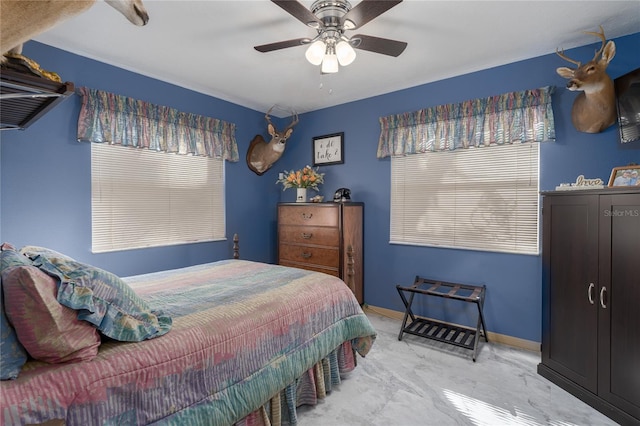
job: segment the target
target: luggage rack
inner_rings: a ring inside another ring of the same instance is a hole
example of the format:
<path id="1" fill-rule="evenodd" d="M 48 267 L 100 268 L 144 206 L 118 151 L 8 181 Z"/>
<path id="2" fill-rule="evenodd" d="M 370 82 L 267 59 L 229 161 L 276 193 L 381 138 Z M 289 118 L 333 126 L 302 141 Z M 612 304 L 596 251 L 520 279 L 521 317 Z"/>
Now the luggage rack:
<path id="1" fill-rule="evenodd" d="M 396 285 L 397 290 L 406 308 L 398 340 L 402 340 L 403 334 L 406 333 L 462 347 L 473 351 L 472 360 L 476 361 L 479 337 L 483 336 L 488 343 L 488 340 L 483 313 L 483 308 L 486 290 L 486 285 L 476 286 L 432 280 L 416 276 L 413 286 L 407 287 Z M 476 304 L 478 311 L 478 317 L 477 324 L 475 329 L 469 327 L 459 326 L 435 320 L 415 316 L 411 309 L 414 297 L 417 294 L 447 298 Z M 410 316 L 412 322 L 407 326 L 407 321 Z M 425 284 L 431 286 L 428 288 L 420 288 Z M 409 299 L 406 298 L 405 293 L 409 293 Z"/>

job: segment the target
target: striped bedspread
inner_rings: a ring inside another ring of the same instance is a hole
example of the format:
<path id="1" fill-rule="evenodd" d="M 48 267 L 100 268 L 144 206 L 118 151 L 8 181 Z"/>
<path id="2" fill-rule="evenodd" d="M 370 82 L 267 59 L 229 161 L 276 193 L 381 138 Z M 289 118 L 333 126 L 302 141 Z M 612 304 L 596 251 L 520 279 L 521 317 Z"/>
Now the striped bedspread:
<path id="1" fill-rule="evenodd" d="M 166 335 L 138 343 L 103 342 L 97 357 L 89 362 L 53 365 L 31 361 L 23 368 L 18 380 L 1 382 L 0 425 L 19 425 L 64 419 L 66 425 L 132 425 L 151 424 L 192 425 L 229 425 L 239 421 L 262 406 L 326 357 L 349 344 L 362 356 L 367 354 L 375 338 L 375 332 L 348 287 L 340 280 L 326 274 L 242 260 L 227 260 L 208 264 L 126 278 L 133 289 L 155 309 L 161 309 L 173 317 L 173 329 Z"/>

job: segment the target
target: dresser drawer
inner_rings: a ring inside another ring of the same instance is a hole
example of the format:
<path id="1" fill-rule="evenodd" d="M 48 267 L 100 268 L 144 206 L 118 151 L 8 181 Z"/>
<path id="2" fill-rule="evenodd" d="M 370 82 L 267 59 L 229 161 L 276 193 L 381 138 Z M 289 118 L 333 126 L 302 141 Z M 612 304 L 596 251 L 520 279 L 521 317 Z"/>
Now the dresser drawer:
<path id="1" fill-rule="evenodd" d="M 296 245 L 281 243 L 279 246 L 279 264 L 283 261 L 290 261 L 314 265 L 319 265 L 337 268 L 339 265 L 339 254 L 340 252 L 338 248 L 330 248 L 312 247 L 301 245 Z"/>
<path id="2" fill-rule="evenodd" d="M 317 226 L 338 226 L 338 209 L 332 206 L 328 207 L 324 207 L 308 205 L 297 206 L 291 205 L 289 206 L 281 206 L 279 209 L 279 216 L 278 220 L 281 225 L 294 225 Z"/>
<path id="3" fill-rule="evenodd" d="M 339 247 L 340 241 L 340 236 L 339 229 L 335 227 L 294 226 L 286 225 L 281 225 L 279 228 L 279 242 L 328 246 Z"/>
<path id="4" fill-rule="evenodd" d="M 294 267 L 302 269 L 325 273 L 333 276 L 340 277 L 339 270 L 336 268 L 323 267 L 314 265 L 303 264 L 292 262 L 282 261 L 278 264 L 285 266 Z"/>

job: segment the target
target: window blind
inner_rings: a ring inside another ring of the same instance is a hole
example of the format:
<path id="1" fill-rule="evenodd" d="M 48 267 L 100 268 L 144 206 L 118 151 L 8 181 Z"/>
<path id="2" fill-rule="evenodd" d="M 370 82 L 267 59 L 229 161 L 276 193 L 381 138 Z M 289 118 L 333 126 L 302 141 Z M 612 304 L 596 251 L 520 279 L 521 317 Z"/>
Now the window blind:
<path id="1" fill-rule="evenodd" d="M 538 234 L 538 197 L 539 143 L 515 144 L 441 152 L 431 152 L 391 158 L 391 213 L 390 236 L 391 243 L 433 246 L 530 254 L 539 253 Z"/>
<path id="2" fill-rule="evenodd" d="M 92 252 L 103 252 L 225 239 L 224 167 L 222 159 L 200 156 L 180 155 L 106 144 L 91 144 L 92 192 Z"/>

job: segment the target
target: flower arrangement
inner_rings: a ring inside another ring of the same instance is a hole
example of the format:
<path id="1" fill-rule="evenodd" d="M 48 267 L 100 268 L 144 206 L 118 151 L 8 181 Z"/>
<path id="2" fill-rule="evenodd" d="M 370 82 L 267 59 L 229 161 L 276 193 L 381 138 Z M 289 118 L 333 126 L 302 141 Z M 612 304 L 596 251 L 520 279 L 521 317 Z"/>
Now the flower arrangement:
<path id="1" fill-rule="evenodd" d="M 314 169 L 307 165 L 302 169 L 295 171 L 284 171 L 282 179 L 279 179 L 275 182 L 283 184 L 283 190 L 291 188 L 311 188 L 318 191 L 318 185 L 324 183 L 324 173 L 319 173 L 317 168 Z"/>

